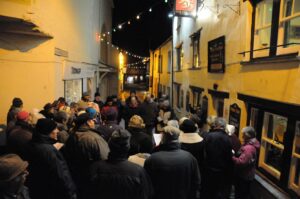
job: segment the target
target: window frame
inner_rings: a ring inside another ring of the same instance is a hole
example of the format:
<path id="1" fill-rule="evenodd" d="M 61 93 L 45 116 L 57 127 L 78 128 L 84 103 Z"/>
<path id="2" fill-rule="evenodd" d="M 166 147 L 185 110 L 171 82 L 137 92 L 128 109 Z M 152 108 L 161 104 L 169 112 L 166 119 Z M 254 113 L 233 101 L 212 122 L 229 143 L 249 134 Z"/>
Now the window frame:
<path id="1" fill-rule="evenodd" d="M 174 48 L 176 48 L 176 69 L 177 71 L 181 71 L 182 70 L 183 58 L 183 44 L 182 42 Z"/>
<path id="2" fill-rule="evenodd" d="M 296 126 L 294 138 L 293 145 L 291 161 L 290 171 L 289 176 L 289 188 L 293 190 L 299 197 L 300 195 L 300 177 L 298 180 L 298 185 L 295 184 L 294 181 L 296 170 L 294 167 L 295 164 L 292 164 L 298 159 L 300 165 L 300 154 L 295 152 L 296 140 L 296 134 L 297 128 L 299 128 L 298 130 L 300 134 L 300 120 L 299 120 L 297 121 L 296 122 Z M 300 138 L 300 135 L 299 136 Z"/>
<path id="3" fill-rule="evenodd" d="M 199 68 L 200 66 L 201 61 L 200 54 L 200 39 L 202 28 L 200 29 L 191 35 L 190 36 L 191 40 L 192 52 L 191 56 L 192 62 L 192 66 L 190 67 L 195 68 Z M 195 61 L 195 55 L 197 55 L 197 61 Z M 196 46 L 196 50 L 195 48 Z M 196 62 L 198 63 L 195 63 Z"/>

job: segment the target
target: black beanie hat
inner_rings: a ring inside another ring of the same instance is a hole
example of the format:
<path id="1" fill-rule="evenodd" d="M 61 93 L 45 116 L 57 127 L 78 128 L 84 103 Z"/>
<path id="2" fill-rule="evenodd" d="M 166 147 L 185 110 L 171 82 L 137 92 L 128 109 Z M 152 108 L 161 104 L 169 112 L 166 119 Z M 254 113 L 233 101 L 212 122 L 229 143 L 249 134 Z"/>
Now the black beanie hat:
<path id="1" fill-rule="evenodd" d="M 196 124 L 191 120 L 189 119 L 185 119 L 181 125 L 180 125 L 179 129 L 185 133 L 195 133 L 197 130 Z"/>
<path id="2" fill-rule="evenodd" d="M 130 139 L 131 135 L 128 131 L 124 129 L 120 129 L 113 132 L 109 141 L 108 144 L 111 152 L 116 153 L 122 153 L 127 152 L 130 148 Z"/>
<path id="3" fill-rule="evenodd" d="M 84 124 L 89 120 L 91 120 L 90 114 L 88 113 L 82 113 L 84 114 L 80 114 L 75 120 L 75 123 L 76 127 L 79 127 Z"/>
<path id="4" fill-rule="evenodd" d="M 13 107 L 15 107 L 19 108 L 23 105 L 23 101 L 21 99 L 16 97 L 16 98 L 13 99 L 12 103 Z"/>
<path id="5" fill-rule="evenodd" d="M 57 125 L 53 120 L 45 118 L 41 118 L 43 119 L 39 119 L 36 125 L 36 131 L 41 134 L 48 135 L 57 127 Z"/>

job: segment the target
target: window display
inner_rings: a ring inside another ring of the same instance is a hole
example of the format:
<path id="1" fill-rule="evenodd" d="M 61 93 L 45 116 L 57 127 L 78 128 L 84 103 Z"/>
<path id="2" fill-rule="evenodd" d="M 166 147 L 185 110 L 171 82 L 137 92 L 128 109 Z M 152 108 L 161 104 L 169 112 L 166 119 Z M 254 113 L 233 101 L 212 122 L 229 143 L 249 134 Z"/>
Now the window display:
<path id="1" fill-rule="evenodd" d="M 77 102 L 81 99 L 82 91 L 82 79 L 79 79 L 75 80 L 66 80 L 65 83 L 65 98 L 67 102 L 68 103 L 70 104 L 72 102 Z"/>

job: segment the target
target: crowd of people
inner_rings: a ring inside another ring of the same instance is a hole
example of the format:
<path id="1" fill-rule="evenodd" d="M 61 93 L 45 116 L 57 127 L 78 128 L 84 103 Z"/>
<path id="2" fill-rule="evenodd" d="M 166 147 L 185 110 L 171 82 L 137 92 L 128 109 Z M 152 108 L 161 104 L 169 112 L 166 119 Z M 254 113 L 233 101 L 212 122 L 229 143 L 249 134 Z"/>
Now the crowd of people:
<path id="1" fill-rule="evenodd" d="M 228 124 L 224 118 L 209 116 L 201 108 L 191 109 L 191 113 L 182 118 L 177 118 L 172 109 L 167 96 L 163 95 L 158 99 L 147 93 L 143 101 L 137 97 L 135 91 L 131 91 L 129 96 L 124 102 L 120 101 L 116 95 L 107 97 L 106 102 L 102 103 L 100 93 L 95 93 L 93 102 L 88 93 L 83 93 L 81 101 L 69 103 L 62 97 L 52 103 L 47 103 L 42 110 L 35 109 L 30 112 L 23 110 L 23 101 L 19 98 L 14 98 L 7 115 L 6 141 L 6 153 L 0 157 L 0 199 L 91 199 L 95 198 L 114 199 L 118 198 L 127 199 L 224 199 L 228 198 L 233 189 L 237 198 L 245 199 L 250 197 L 250 185 L 254 178 L 257 155 L 260 145 L 256 138 L 255 129 L 249 126 L 242 129 L 242 145 L 235 132 L 235 127 Z"/>

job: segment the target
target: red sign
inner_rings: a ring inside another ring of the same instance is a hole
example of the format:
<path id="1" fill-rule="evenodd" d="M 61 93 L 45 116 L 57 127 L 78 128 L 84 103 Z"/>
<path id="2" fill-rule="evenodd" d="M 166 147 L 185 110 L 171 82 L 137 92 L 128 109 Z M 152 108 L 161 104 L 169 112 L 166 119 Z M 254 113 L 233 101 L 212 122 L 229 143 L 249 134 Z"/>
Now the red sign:
<path id="1" fill-rule="evenodd" d="M 176 4 L 175 7 L 176 11 L 192 12 L 196 10 L 197 2 L 197 0 L 176 0 Z"/>

